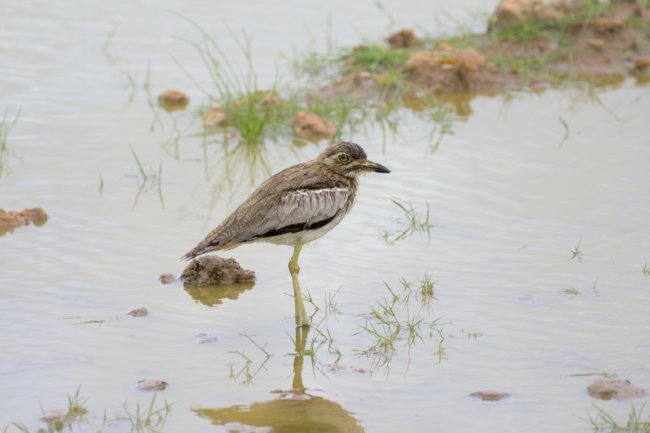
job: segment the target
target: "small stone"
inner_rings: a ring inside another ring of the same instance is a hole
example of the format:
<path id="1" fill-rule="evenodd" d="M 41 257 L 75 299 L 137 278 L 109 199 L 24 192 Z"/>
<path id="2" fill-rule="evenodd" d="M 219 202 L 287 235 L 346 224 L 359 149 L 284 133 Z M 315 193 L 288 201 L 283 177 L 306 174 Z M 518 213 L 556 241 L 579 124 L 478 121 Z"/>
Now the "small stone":
<path id="1" fill-rule="evenodd" d="M 215 337 L 206 333 L 200 333 L 195 336 L 199 344 L 211 343 L 216 342 L 218 341 L 217 337 Z"/>
<path id="2" fill-rule="evenodd" d="M 150 379 L 145 379 L 137 381 L 137 389 L 144 391 L 160 391 L 165 390 L 168 385 L 168 383 L 164 381 L 160 380 Z"/>
<path id="3" fill-rule="evenodd" d="M 170 273 L 164 273 L 159 276 L 159 279 L 162 284 L 170 284 L 176 281 L 176 276 Z"/>
<path id="4" fill-rule="evenodd" d="M 620 400 L 627 400 L 646 396 L 649 393 L 644 389 L 633 386 L 629 380 L 616 379 L 610 378 L 601 378 L 588 386 L 587 391 L 591 397 L 607 400 L 613 399 Z"/>
<path id="5" fill-rule="evenodd" d="M 387 41 L 391 47 L 398 48 L 405 48 L 413 46 L 417 40 L 414 33 L 412 29 L 402 29 L 390 35 L 387 39 Z"/>
<path id="6" fill-rule="evenodd" d="M 510 394 L 505 392 L 498 391 L 492 390 L 486 390 L 482 391 L 472 392 L 469 396 L 479 398 L 484 401 L 497 401 L 510 396 Z"/>
<path id="7" fill-rule="evenodd" d="M 184 109 L 189 103 L 189 98 L 187 94 L 178 90 L 172 89 L 168 89 L 159 95 L 158 98 L 159 103 L 165 110 L 170 111 L 175 111 Z"/>
<path id="8" fill-rule="evenodd" d="M 226 112 L 221 108 L 217 107 L 213 107 L 204 113 L 202 117 L 203 126 L 207 129 L 211 129 L 220 127 L 224 126 L 226 119 Z"/>
<path id="9" fill-rule="evenodd" d="M 133 317 L 144 317 L 148 316 L 149 312 L 145 307 L 141 307 L 133 310 L 127 313 L 127 315 L 131 315 Z"/>
<path id="10" fill-rule="evenodd" d="M 305 111 L 296 113 L 292 125 L 294 133 L 299 137 L 310 140 L 314 139 L 330 137 L 336 133 L 336 126 L 331 121 L 324 119 L 314 113 Z"/>

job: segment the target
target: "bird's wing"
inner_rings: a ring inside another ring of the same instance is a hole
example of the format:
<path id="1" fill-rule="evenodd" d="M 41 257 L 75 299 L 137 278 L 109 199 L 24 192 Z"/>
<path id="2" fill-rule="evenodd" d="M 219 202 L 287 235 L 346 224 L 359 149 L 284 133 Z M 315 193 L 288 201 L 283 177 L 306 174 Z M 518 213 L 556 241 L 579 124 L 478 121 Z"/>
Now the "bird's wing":
<path id="1" fill-rule="evenodd" d="M 276 196 L 273 200 L 266 203 L 260 202 L 256 209 L 250 209 L 250 225 L 233 238 L 231 242 L 239 243 L 251 240 L 267 238 L 287 233 L 302 231 L 308 229 L 317 229 L 329 223 L 342 211 L 349 207 L 354 192 L 344 186 L 319 186 L 315 188 L 301 188 L 284 191 Z"/>
<path id="2" fill-rule="evenodd" d="M 260 187 L 217 227 L 208 234 L 204 240 L 184 256 L 186 260 L 211 251 L 228 248 L 246 242 L 310 228 L 318 228 L 333 220 L 339 212 L 349 210 L 354 194 L 350 184 L 321 181 L 308 170 L 297 170 L 293 167 L 295 175 L 280 172 L 268 179 Z M 281 185 L 294 185 L 290 189 Z M 291 177 L 291 181 L 287 182 L 287 177 Z"/>

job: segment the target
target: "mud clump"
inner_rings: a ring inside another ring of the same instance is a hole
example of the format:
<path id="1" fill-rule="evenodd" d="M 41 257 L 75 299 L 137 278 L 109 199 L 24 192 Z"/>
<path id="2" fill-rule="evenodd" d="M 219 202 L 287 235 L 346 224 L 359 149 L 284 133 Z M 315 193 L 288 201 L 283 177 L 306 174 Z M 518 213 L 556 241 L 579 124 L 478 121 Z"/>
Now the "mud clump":
<path id="1" fill-rule="evenodd" d="M 34 208 L 30 209 L 25 209 L 21 211 L 5 211 L 4 209 L 0 209 L 0 237 L 6 233 L 11 232 L 17 227 L 32 224 L 39 226 L 44 225 L 48 219 L 47 213 L 41 208 Z"/>
<path id="2" fill-rule="evenodd" d="M 330 121 L 321 117 L 314 113 L 306 111 L 301 111 L 296 114 L 293 120 L 292 127 L 295 135 L 301 138 L 309 140 L 315 140 L 333 136 L 336 132 L 336 126 Z"/>
<path id="3" fill-rule="evenodd" d="M 492 390 L 486 390 L 482 391 L 472 392 L 469 396 L 479 398 L 484 401 L 497 401 L 505 398 L 510 396 L 510 394 L 505 392 L 498 391 Z"/>
<path id="4" fill-rule="evenodd" d="M 591 397 L 607 400 L 613 399 L 618 400 L 628 400 L 636 398 L 644 397 L 648 395 L 648 391 L 644 389 L 633 386 L 629 380 L 625 380 L 608 378 L 602 378 L 589 385 L 587 389 L 588 392 Z"/>
<path id="5" fill-rule="evenodd" d="M 181 91 L 173 89 L 168 89 L 160 94 L 158 97 L 159 105 L 169 112 L 181 110 L 185 109 L 189 103 L 189 99 L 188 95 Z"/>
<path id="6" fill-rule="evenodd" d="M 243 269 L 235 259 L 231 258 L 224 259 L 215 255 L 206 255 L 193 260 L 183 271 L 180 278 L 185 285 L 194 286 L 204 286 L 225 285 L 250 282 L 254 281 L 255 277 L 255 273 L 250 270 Z"/>
<path id="7" fill-rule="evenodd" d="M 417 43 L 417 39 L 412 29 L 403 29 L 391 34 L 387 39 L 386 39 L 389 45 L 394 48 L 407 48 L 412 46 Z"/>

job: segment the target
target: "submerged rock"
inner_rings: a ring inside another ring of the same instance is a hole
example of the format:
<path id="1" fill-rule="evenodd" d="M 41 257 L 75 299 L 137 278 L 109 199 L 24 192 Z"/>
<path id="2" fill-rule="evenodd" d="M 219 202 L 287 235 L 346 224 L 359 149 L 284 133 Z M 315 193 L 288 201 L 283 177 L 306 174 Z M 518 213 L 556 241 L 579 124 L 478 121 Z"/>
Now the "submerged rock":
<path id="1" fill-rule="evenodd" d="M 497 401 L 510 396 L 510 394 L 506 392 L 497 391 L 493 390 L 486 390 L 482 391 L 472 392 L 469 396 L 479 398 L 484 401 Z"/>
<path id="2" fill-rule="evenodd" d="M 168 385 L 168 383 L 164 381 L 160 380 L 152 379 L 145 379 L 137 381 L 137 389 L 145 391 L 158 391 L 165 390 Z"/>
<path id="3" fill-rule="evenodd" d="M 148 316 L 149 312 L 145 307 L 141 307 L 128 312 L 127 315 L 134 317 L 144 317 Z"/>
<path id="4" fill-rule="evenodd" d="M 202 286 L 225 285 L 238 283 L 251 282 L 255 280 L 255 273 L 250 270 L 243 269 L 235 259 L 231 258 L 224 259 L 215 255 L 204 255 L 193 260 L 183 271 L 180 277 L 184 284 L 192 286 Z"/>
<path id="5" fill-rule="evenodd" d="M 25 225 L 33 224 L 37 226 L 41 226 L 46 223 L 48 216 L 46 212 L 41 208 L 34 208 L 30 209 L 25 209 L 21 211 L 5 211 L 4 209 L 0 209 L 0 236 L 8 232 L 12 232 L 14 228 Z"/>
<path id="6" fill-rule="evenodd" d="M 398 48 L 405 48 L 413 46 L 417 41 L 413 30 L 409 29 L 403 29 L 389 35 L 387 41 L 391 47 Z"/>
<path id="7" fill-rule="evenodd" d="M 588 386 L 587 391 L 591 397 L 607 400 L 613 399 L 620 400 L 628 400 L 643 397 L 648 395 L 648 391 L 644 389 L 633 386 L 629 380 L 625 380 L 609 378 L 601 378 Z"/>
<path id="8" fill-rule="evenodd" d="M 173 89 L 168 89 L 159 95 L 158 98 L 159 103 L 165 110 L 170 111 L 175 111 L 184 109 L 189 103 L 189 99 L 188 95 L 181 91 Z"/>
<path id="9" fill-rule="evenodd" d="M 294 133 L 299 137 L 310 140 L 329 137 L 334 135 L 336 132 L 336 126 L 330 121 L 322 118 L 315 113 L 303 111 L 296 113 L 292 125 Z"/>

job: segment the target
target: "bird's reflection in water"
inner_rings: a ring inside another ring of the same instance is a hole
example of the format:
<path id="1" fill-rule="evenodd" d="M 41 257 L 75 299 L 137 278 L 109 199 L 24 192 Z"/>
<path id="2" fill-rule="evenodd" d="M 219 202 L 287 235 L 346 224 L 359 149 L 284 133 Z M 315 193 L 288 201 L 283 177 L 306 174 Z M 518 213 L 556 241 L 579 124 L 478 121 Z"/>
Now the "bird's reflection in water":
<path id="1" fill-rule="evenodd" d="M 184 288 L 187 293 L 196 301 L 209 307 L 213 307 L 216 305 L 222 304 L 224 299 L 235 300 L 245 291 L 252 289 L 255 284 L 252 282 L 225 285 L 211 286 L 195 286 L 185 285 Z"/>
<path id="2" fill-rule="evenodd" d="M 325 398 L 308 394 L 303 384 L 302 375 L 304 360 L 305 346 L 309 331 L 309 327 L 296 327 L 296 349 L 293 362 L 293 370 L 294 374 L 291 390 L 277 392 L 278 398 L 263 402 L 213 409 L 205 408 L 193 409 L 198 416 L 207 418 L 215 425 L 224 426 L 228 432 L 249 433 L 254 432 L 277 433 L 364 433 L 363 429 L 355 418 L 340 405 Z"/>

